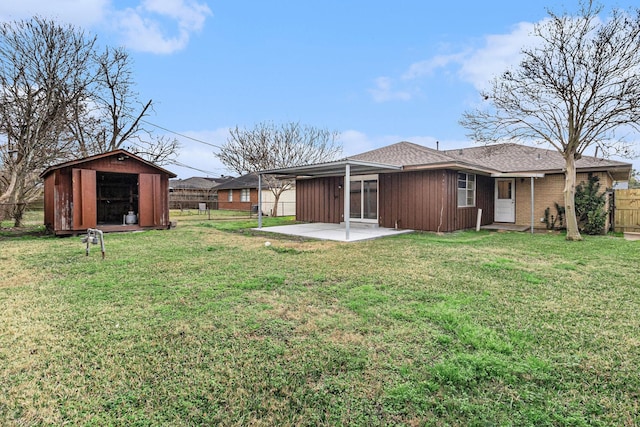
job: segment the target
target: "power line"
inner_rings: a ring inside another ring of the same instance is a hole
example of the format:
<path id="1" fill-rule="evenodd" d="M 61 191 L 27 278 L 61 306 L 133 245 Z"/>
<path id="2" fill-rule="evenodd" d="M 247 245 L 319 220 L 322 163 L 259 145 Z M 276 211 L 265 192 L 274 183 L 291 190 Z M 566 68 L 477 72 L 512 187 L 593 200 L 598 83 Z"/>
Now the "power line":
<path id="1" fill-rule="evenodd" d="M 201 140 L 182 134 L 171 130 L 143 119 L 141 119 L 141 121 L 150 125 L 156 127 L 165 131 L 179 136 L 188 139 L 192 140 L 196 142 L 210 146 L 211 146 L 218 149 L 222 149 L 220 146 Z"/>
<path id="2" fill-rule="evenodd" d="M 196 168 L 174 160 L 170 163 L 172 164 L 181 167 L 190 169 L 211 175 L 216 175 L 216 173 L 214 172 Z M 222 168 L 218 168 L 216 169 L 225 170 Z"/>

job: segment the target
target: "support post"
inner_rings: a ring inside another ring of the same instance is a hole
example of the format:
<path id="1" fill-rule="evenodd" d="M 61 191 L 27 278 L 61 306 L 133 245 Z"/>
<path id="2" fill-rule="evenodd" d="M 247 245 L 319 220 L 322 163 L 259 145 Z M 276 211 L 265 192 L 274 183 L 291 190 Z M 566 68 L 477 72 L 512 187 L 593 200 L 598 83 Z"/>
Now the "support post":
<path id="1" fill-rule="evenodd" d="M 533 175 L 530 179 L 531 185 L 531 232 L 532 236 L 534 232 L 534 220 L 535 222 L 534 213 L 534 179 Z"/>
<path id="2" fill-rule="evenodd" d="M 261 229 L 262 227 L 262 174 L 258 174 L 258 228 Z"/>
<path id="3" fill-rule="evenodd" d="M 347 163 L 345 167 L 344 190 L 344 211 L 345 233 L 345 240 L 349 242 L 350 234 L 350 164 Z"/>
<path id="4" fill-rule="evenodd" d="M 477 214 L 477 220 L 476 227 L 476 231 L 480 231 L 481 227 L 482 214 L 482 210 L 483 209 L 479 208 Z"/>

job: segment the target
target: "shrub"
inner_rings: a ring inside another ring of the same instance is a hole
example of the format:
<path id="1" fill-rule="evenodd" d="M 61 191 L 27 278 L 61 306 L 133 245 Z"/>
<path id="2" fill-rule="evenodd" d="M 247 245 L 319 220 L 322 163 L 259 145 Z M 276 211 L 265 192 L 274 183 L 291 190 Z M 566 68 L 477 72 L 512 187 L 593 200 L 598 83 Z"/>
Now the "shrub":
<path id="1" fill-rule="evenodd" d="M 605 209 L 606 199 L 606 192 L 600 192 L 599 176 L 590 175 L 586 184 L 582 182 L 576 187 L 575 200 L 575 204 L 576 214 L 580 231 L 590 235 L 604 234 L 607 214 Z"/>

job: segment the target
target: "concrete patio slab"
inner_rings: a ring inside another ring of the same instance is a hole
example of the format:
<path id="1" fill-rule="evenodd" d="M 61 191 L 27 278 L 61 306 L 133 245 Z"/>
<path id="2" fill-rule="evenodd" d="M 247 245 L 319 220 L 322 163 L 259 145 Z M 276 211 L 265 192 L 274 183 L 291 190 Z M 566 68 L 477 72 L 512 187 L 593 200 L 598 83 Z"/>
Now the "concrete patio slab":
<path id="1" fill-rule="evenodd" d="M 346 238 L 345 228 L 344 224 L 314 223 L 305 223 L 290 225 L 265 227 L 252 229 L 259 231 L 273 233 L 323 240 L 328 240 L 346 242 L 353 242 L 367 240 L 413 232 L 413 230 L 399 230 L 368 225 L 350 223 L 349 241 Z"/>

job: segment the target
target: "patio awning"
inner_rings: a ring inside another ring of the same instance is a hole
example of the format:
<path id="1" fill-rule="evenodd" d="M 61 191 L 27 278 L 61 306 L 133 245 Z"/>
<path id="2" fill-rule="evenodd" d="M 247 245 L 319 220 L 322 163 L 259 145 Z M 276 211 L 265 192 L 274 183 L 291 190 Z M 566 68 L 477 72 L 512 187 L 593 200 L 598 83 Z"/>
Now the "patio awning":
<path id="1" fill-rule="evenodd" d="M 259 175 L 258 208 L 258 228 L 262 228 L 262 202 L 261 195 L 262 175 L 275 175 L 279 178 L 295 178 L 302 179 L 306 177 L 339 176 L 344 176 L 344 211 L 343 215 L 345 227 L 345 240 L 350 241 L 350 176 L 389 172 L 402 170 L 402 166 L 346 159 L 319 164 L 260 171 Z"/>
<path id="2" fill-rule="evenodd" d="M 260 174 L 276 175 L 281 178 L 298 178 L 328 176 L 344 176 L 346 166 L 349 165 L 351 174 L 358 175 L 389 172 L 403 170 L 402 166 L 346 159 L 338 161 L 316 164 L 276 169 L 260 171 Z"/>

